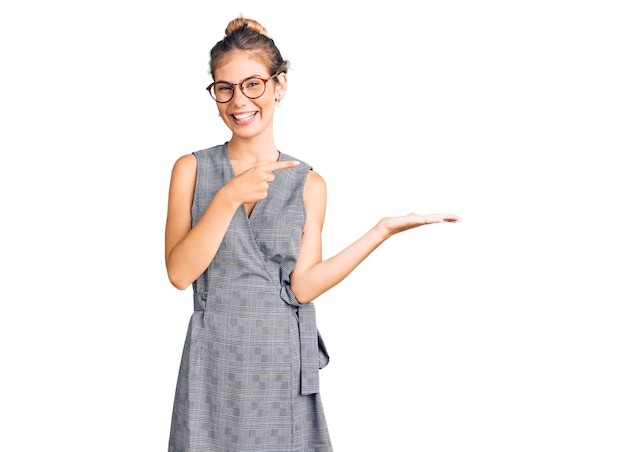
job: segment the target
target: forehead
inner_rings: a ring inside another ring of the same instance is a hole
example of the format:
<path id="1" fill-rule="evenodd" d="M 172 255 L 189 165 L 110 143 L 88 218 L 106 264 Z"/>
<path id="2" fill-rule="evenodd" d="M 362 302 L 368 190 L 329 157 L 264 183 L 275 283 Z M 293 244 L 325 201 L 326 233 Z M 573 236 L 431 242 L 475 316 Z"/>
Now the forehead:
<path id="1" fill-rule="evenodd" d="M 223 80 L 231 82 L 238 82 L 253 75 L 268 76 L 266 66 L 251 55 L 243 52 L 234 52 L 226 57 L 222 62 L 215 70 L 215 80 Z"/>

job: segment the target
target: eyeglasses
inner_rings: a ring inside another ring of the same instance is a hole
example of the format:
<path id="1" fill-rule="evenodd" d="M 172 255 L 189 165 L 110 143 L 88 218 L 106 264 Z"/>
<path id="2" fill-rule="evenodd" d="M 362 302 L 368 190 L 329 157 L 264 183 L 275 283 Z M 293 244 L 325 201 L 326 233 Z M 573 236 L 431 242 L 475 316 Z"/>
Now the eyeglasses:
<path id="1" fill-rule="evenodd" d="M 235 86 L 239 86 L 243 94 L 250 99 L 256 99 L 262 96 L 266 89 L 266 83 L 270 80 L 280 74 L 278 72 L 266 79 L 255 76 L 249 77 L 237 84 L 233 84 L 222 81 L 215 82 L 211 84 L 206 88 L 214 100 L 219 103 L 227 103 L 233 98 L 235 90 Z"/>

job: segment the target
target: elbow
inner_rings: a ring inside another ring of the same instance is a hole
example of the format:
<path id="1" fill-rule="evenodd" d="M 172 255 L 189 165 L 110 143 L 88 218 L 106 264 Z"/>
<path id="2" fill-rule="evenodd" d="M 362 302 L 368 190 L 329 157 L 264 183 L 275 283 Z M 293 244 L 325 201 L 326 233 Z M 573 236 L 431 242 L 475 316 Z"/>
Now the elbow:
<path id="1" fill-rule="evenodd" d="M 177 275 L 172 272 L 168 270 L 168 277 L 171 284 L 177 289 L 181 290 L 185 290 L 191 283 L 192 282 L 187 281 L 180 277 L 180 275 Z"/>
<path id="2" fill-rule="evenodd" d="M 189 277 L 189 275 L 185 273 L 185 268 L 177 264 L 166 257 L 165 266 L 167 274 L 169 281 L 176 289 L 183 290 L 187 288 L 193 281 Z"/>
<path id="3" fill-rule="evenodd" d="M 189 285 L 189 283 L 180 282 L 174 279 L 170 278 L 170 283 L 177 289 L 181 290 L 181 291 L 186 289 Z"/>
<path id="4" fill-rule="evenodd" d="M 170 279 L 171 284 L 177 289 L 181 290 L 181 291 L 186 289 L 189 285 L 190 284 L 185 284 L 176 282 Z"/>
<path id="5" fill-rule="evenodd" d="M 298 299 L 299 304 L 303 305 L 311 303 L 313 300 L 313 298 L 304 298 L 296 297 L 297 301 Z"/>
<path id="6" fill-rule="evenodd" d="M 313 301 L 315 297 L 314 296 L 296 285 L 296 287 L 295 288 L 292 282 L 291 287 L 291 291 L 294 296 L 298 302 L 298 303 L 303 304 L 307 304 Z"/>

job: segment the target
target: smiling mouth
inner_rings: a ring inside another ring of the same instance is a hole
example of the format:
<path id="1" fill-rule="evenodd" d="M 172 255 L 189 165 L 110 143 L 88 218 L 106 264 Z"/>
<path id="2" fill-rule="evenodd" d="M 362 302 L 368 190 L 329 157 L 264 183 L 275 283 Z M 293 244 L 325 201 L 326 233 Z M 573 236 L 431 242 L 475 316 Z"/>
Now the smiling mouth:
<path id="1" fill-rule="evenodd" d="M 232 115 L 234 119 L 241 121 L 244 121 L 250 119 L 258 113 L 256 112 L 246 112 L 248 113 L 244 113 Z"/>

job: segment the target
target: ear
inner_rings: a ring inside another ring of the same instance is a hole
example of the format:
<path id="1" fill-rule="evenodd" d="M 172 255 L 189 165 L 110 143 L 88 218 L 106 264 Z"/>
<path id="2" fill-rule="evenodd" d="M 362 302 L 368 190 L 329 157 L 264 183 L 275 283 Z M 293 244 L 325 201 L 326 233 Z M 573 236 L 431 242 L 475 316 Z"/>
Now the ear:
<path id="1" fill-rule="evenodd" d="M 287 76 L 284 72 L 275 77 L 275 86 L 274 88 L 275 100 L 281 101 L 285 96 L 287 88 Z"/>

